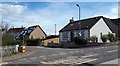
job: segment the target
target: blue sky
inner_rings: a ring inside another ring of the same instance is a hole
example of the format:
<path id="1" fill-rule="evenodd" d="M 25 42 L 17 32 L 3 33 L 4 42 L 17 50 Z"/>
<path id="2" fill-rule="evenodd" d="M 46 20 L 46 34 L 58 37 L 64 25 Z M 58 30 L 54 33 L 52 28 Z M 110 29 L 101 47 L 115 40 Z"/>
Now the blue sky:
<path id="1" fill-rule="evenodd" d="M 81 9 L 81 19 L 84 19 L 97 16 L 104 16 L 110 18 L 112 18 L 113 19 L 118 17 L 118 3 L 116 2 L 3 2 L 5 3 L 0 3 L 0 7 L 2 7 L 2 9 L 0 9 L 0 11 L 2 15 L 0 19 L 5 22 L 9 24 L 11 26 L 17 27 L 21 27 L 22 25 L 26 27 L 28 27 L 34 25 L 40 25 L 45 32 L 49 35 L 54 34 L 54 25 L 57 24 L 57 34 L 59 33 L 58 31 L 62 28 L 68 23 L 72 16 L 73 18 L 74 16 L 74 20 L 78 20 L 78 6 L 77 8 L 76 4 L 79 4 Z"/>

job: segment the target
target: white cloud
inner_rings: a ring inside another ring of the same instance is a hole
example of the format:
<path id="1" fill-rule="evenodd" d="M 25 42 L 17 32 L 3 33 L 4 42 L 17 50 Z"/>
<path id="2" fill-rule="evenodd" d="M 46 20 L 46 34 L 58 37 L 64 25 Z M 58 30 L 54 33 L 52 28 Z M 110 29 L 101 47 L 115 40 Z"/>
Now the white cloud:
<path id="1" fill-rule="evenodd" d="M 116 15 L 104 14 L 97 14 L 92 17 L 100 16 L 103 16 L 107 18 L 114 19 L 118 18 L 118 16 Z"/>
<path id="2" fill-rule="evenodd" d="M 24 12 L 26 8 L 26 6 L 19 5 L 15 5 L 5 4 L 0 4 L 0 9 L 1 7 L 0 12 L 4 13 L 2 14 L 5 15 L 5 14 L 8 15 L 8 14 L 11 15 L 9 14 L 14 15 L 19 15 L 23 13 L 24 13 Z"/>
<path id="3" fill-rule="evenodd" d="M 13 24 L 16 28 L 17 27 L 23 26 L 22 25 L 27 27 L 32 25 L 36 25 L 36 24 L 41 26 L 45 32 L 49 35 L 50 34 L 54 34 L 54 25 L 57 24 L 57 34 L 59 34 L 59 30 L 65 26 L 69 21 L 70 18 L 73 17 L 74 17 L 75 21 L 77 17 L 78 19 L 78 11 L 76 5 L 75 8 L 77 9 L 71 9 L 75 7 L 72 5 L 67 4 L 63 2 L 61 3 L 50 3 L 47 7 L 43 8 L 41 8 L 34 10 L 28 10 L 30 9 L 26 6 L 20 5 L 4 4 L 0 4 L 0 7 L 2 7 L 2 9 L 0 9 L 0 12 L 4 13 L 3 14 L 3 19 L 1 19 L 7 22 L 12 26 Z M 110 18 L 117 18 L 116 13 L 116 9 L 112 8 L 111 11 L 111 13 L 105 13 L 107 14 L 99 13 L 98 13 L 93 16 L 104 16 Z"/>
<path id="4" fill-rule="evenodd" d="M 118 7 L 114 7 L 116 8 L 112 8 L 112 10 L 111 10 L 113 14 L 118 14 Z"/>
<path id="5" fill-rule="evenodd" d="M 34 10 L 31 11 L 27 6 L 20 5 L 4 4 L 0 4 L 0 7 L 2 7 L 2 11 L 1 9 L 0 12 L 4 13 L 2 14 L 3 16 L 2 15 L 3 19 L 2 20 L 9 23 L 12 26 L 18 27 L 22 26 L 22 25 L 27 27 L 32 25 L 36 25 L 36 24 L 40 25 L 47 34 L 54 34 L 54 25 L 57 24 L 57 33 L 58 35 L 60 28 L 58 28 L 64 25 L 64 24 L 69 22 L 69 20 L 71 17 L 76 15 L 78 13 L 74 14 L 76 10 L 70 10 L 72 11 L 67 10 L 65 10 L 70 8 L 69 5 L 62 3 L 51 3 L 48 7 L 40 9 Z M 67 8 L 62 8 L 65 7 Z M 60 23 L 63 22 L 65 23 Z"/>
<path id="6" fill-rule="evenodd" d="M 102 16 L 113 19 L 118 18 L 118 7 L 114 7 L 112 8 L 109 10 L 107 10 L 111 12 L 105 13 L 104 12 L 95 14 L 93 17 L 98 16 Z"/>

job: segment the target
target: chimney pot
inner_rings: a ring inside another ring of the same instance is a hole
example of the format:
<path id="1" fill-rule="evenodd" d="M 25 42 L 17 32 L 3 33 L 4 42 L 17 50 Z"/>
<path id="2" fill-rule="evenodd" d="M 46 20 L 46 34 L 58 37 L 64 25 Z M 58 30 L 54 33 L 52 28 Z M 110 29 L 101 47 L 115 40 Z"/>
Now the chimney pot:
<path id="1" fill-rule="evenodd" d="M 71 20 L 70 18 L 70 23 L 74 22 L 73 16 Z"/>

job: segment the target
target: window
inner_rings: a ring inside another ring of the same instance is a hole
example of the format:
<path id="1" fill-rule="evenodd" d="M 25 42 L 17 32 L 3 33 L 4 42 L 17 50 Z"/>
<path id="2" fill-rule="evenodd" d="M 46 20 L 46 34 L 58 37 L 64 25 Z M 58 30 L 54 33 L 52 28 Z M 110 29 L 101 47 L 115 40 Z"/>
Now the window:
<path id="1" fill-rule="evenodd" d="M 63 32 L 62 34 L 62 38 L 63 40 L 67 40 L 68 38 L 68 32 Z"/>

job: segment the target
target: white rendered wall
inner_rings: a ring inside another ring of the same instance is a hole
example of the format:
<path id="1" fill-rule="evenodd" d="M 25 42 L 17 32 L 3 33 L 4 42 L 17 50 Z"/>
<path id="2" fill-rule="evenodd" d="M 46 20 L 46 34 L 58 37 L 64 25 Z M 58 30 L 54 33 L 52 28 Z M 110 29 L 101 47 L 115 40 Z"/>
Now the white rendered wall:
<path id="1" fill-rule="evenodd" d="M 102 17 L 90 30 L 90 36 L 97 36 L 98 38 L 98 42 L 102 42 L 100 35 L 100 33 L 104 34 L 108 34 L 109 32 L 112 33 L 112 32 L 104 21 Z"/>

